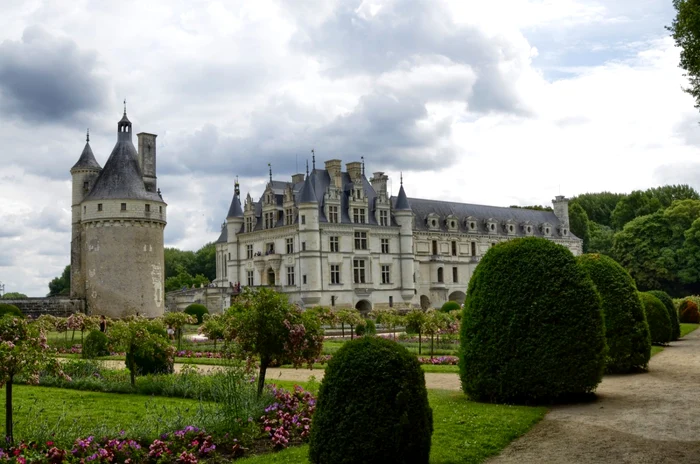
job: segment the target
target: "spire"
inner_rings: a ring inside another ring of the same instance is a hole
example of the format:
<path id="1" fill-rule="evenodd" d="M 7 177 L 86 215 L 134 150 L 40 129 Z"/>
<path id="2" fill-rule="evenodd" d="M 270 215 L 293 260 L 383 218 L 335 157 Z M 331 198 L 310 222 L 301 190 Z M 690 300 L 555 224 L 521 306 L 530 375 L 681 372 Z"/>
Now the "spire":
<path id="1" fill-rule="evenodd" d="M 89 135 L 89 128 L 87 128 L 86 141 L 88 144 L 90 140 Z"/>
<path id="2" fill-rule="evenodd" d="M 132 131 L 132 125 L 126 114 L 126 98 L 124 101 L 124 111 L 123 116 L 118 123 L 118 141 L 131 141 L 132 139 L 131 135 Z"/>
<path id="3" fill-rule="evenodd" d="M 308 158 L 306 161 L 306 175 L 308 178 L 309 174 L 309 169 Z"/>
<path id="4" fill-rule="evenodd" d="M 313 149 L 311 150 L 312 156 L 312 170 L 315 170 L 315 149 Z"/>
<path id="5" fill-rule="evenodd" d="M 299 203 L 316 203 L 318 202 L 315 191 L 310 176 L 307 175 L 303 185 L 299 193 Z"/>
<path id="6" fill-rule="evenodd" d="M 272 172 L 271 163 L 268 163 L 269 171 L 269 178 L 271 184 L 272 182 Z"/>
<path id="7" fill-rule="evenodd" d="M 98 171 L 102 169 L 98 162 L 96 160 L 90 146 L 89 141 L 89 128 L 86 137 L 86 143 L 79 159 L 76 163 L 71 169 L 71 172 L 76 169 L 86 169 Z"/>
<path id="8" fill-rule="evenodd" d="M 365 165 L 364 156 L 361 156 L 362 168 L 362 176 L 365 176 Z"/>
<path id="9" fill-rule="evenodd" d="M 400 188 L 394 207 L 395 210 L 411 210 L 411 208 L 406 194 L 403 185 L 403 177 L 401 172 L 400 183 Z"/>
<path id="10" fill-rule="evenodd" d="M 228 211 L 227 218 L 232 218 L 243 217 L 243 210 L 241 206 L 240 195 L 240 190 L 238 180 L 236 179 L 233 198 L 230 207 Z"/>

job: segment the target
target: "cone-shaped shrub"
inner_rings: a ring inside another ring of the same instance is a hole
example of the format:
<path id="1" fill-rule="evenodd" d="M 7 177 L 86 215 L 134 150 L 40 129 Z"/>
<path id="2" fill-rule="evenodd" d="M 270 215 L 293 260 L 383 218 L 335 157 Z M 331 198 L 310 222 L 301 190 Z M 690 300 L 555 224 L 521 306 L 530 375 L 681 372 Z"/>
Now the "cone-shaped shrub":
<path id="1" fill-rule="evenodd" d="M 502 243 L 489 249 L 477 267 L 470 281 L 461 325 L 460 373 L 463 390 L 473 399 L 500 402 L 534 402 L 592 392 L 601 380 L 605 365 L 606 348 L 604 326 L 599 297 L 591 280 L 568 249 L 542 238 L 523 238 Z"/>
<path id="2" fill-rule="evenodd" d="M 427 464 L 429 459 L 432 429 L 432 411 L 428 403 L 424 376 L 416 357 L 403 347 L 392 341 L 374 337 L 363 337 L 344 344 L 336 353 L 328 364 L 321 386 L 311 428 L 309 453 L 310 461 L 315 464 L 353 464 L 358 463 L 375 464 Z"/>
<path id="3" fill-rule="evenodd" d="M 685 323 L 700 323 L 700 312 L 696 303 L 690 299 L 686 299 L 681 302 L 679 309 L 679 316 L 680 322 Z"/>
<path id="4" fill-rule="evenodd" d="M 652 344 L 665 344 L 672 340 L 672 327 L 670 318 L 664 304 L 657 298 L 653 295 L 647 292 L 640 292 L 639 295 L 645 311 L 649 327 Z"/>
<path id="5" fill-rule="evenodd" d="M 586 254 L 578 258 L 579 263 L 591 278 L 601 298 L 601 306 L 604 316 L 606 339 L 608 350 L 605 369 L 609 372 L 629 372 L 635 370 L 646 369 L 650 358 L 651 342 L 649 330 L 644 311 L 634 281 L 626 270 L 611 258 L 598 254 Z"/>
<path id="6" fill-rule="evenodd" d="M 680 324 L 678 314 L 676 310 L 672 299 L 666 292 L 659 290 L 654 290 L 648 292 L 659 299 L 665 306 L 671 322 L 672 330 L 672 334 L 671 339 L 672 341 L 680 339 Z"/>

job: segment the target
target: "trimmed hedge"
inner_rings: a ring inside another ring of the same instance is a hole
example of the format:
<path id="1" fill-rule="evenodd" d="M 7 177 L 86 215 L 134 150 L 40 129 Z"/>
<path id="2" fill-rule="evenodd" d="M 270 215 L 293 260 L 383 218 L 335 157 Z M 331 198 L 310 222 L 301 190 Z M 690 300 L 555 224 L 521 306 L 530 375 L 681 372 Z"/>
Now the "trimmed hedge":
<path id="1" fill-rule="evenodd" d="M 24 318 L 23 314 L 17 306 L 10 304 L 4 303 L 0 303 L 0 317 L 6 315 L 10 315 L 22 318 Z"/>
<path id="2" fill-rule="evenodd" d="M 92 330 L 85 338 L 82 347 L 82 357 L 86 359 L 93 359 L 102 356 L 106 356 L 110 354 L 108 337 L 102 332 L 98 330 Z"/>
<path id="3" fill-rule="evenodd" d="M 328 364 L 319 392 L 317 404 L 311 427 L 309 453 L 310 461 L 315 464 L 353 464 L 357 463 L 378 464 L 428 464 L 433 425 L 432 410 L 428 403 L 424 376 L 416 357 L 405 348 L 392 341 L 374 337 L 363 337 L 345 343 L 334 355 Z"/>
<path id="4" fill-rule="evenodd" d="M 461 308 L 461 304 L 457 302 L 453 301 L 448 301 L 444 303 L 440 309 L 440 311 L 448 313 L 451 311 L 456 310 L 460 310 Z"/>
<path id="5" fill-rule="evenodd" d="M 588 254 L 578 257 L 578 262 L 591 278 L 601 298 L 601 308 L 603 312 L 608 353 L 606 361 L 606 371 L 611 372 L 628 372 L 638 370 L 646 370 L 651 354 L 651 342 L 649 329 L 641 302 L 637 294 L 635 283 L 629 274 L 622 266 L 612 259 L 606 256 L 598 254 Z"/>
<path id="6" fill-rule="evenodd" d="M 665 306 L 670 318 L 672 329 L 672 334 L 671 339 L 672 341 L 680 339 L 680 324 L 678 314 L 675 307 L 672 299 L 666 292 L 659 290 L 654 290 L 648 292 L 659 299 Z"/>
<path id="7" fill-rule="evenodd" d="M 463 389 L 472 399 L 499 402 L 537 402 L 591 393 L 602 379 L 606 354 L 605 331 L 599 297 L 593 283 L 568 249 L 547 239 L 531 237 L 511 240 L 490 248 L 477 267 L 470 281 L 461 323 L 460 374 Z"/>
<path id="8" fill-rule="evenodd" d="M 671 321 L 665 306 L 657 297 L 647 292 L 640 292 L 639 296 L 644 308 L 646 314 L 651 336 L 651 340 L 653 344 L 665 344 L 671 341 L 672 337 L 672 326 Z"/>
<path id="9" fill-rule="evenodd" d="M 197 318 L 197 324 L 201 324 L 203 321 L 203 316 L 206 314 L 210 314 L 208 310 L 205 305 L 194 303 L 185 308 L 184 313 L 193 316 Z"/>
<path id="10" fill-rule="evenodd" d="M 355 328 L 355 333 L 357 336 L 370 335 L 376 335 L 376 325 L 373 319 L 365 319 L 365 325 L 357 325 Z"/>
<path id="11" fill-rule="evenodd" d="M 690 299 L 686 299 L 681 302 L 679 309 L 679 318 L 680 322 L 685 323 L 700 323 L 700 312 L 696 303 Z"/>

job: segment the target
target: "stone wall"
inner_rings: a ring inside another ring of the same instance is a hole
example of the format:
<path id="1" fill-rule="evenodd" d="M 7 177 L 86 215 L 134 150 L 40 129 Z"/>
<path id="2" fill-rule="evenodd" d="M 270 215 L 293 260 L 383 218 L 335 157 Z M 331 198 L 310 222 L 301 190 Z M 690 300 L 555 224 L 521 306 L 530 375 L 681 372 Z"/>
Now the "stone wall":
<path id="1" fill-rule="evenodd" d="M 221 287 L 202 287 L 183 290 L 168 292 L 165 298 L 166 311 L 171 312 L 181 312 L 188 306 L 193 303 L 202 304 L 206 306 L 210 314 L 219 314 L 224 312 L 231 304 L 232 289 Z"/>
<path id="2" fill-rule="evenodd" d="M 49 298 L 35 298 L 0 300 L 0 302 L 10 304 L 18 307 L 22 313 L 29 317 L 35 318 L 46 314 L 61 317 L 66 317 L 74 313 L 85 311 L 85 302 L 81 299 L 75 299 L 64 297 L 53 297 Z"/>

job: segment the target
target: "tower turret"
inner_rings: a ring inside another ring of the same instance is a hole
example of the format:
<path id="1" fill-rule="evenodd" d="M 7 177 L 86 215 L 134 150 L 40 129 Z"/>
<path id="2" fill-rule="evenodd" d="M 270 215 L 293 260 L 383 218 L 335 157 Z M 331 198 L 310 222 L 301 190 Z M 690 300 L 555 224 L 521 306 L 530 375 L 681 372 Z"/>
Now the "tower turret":
<path id="1" fill-rule="evenodd" d="M 559 219 L 560 223 L 560 233 L 564 236 L 568 236 L 569 227 L 569 211 L 568 209 L 569 199 L 561 195 L 557 195 L 553 201 L 552 199 L 553 208 L 555 216 Z"/>
<path id="2" fill-rule="evenodd" d="M 299 255 L 300 261 L 302 300 L 306 306 L 320 303 L 323 284 L 321 270 L 321 236 L 319 226 L 319 205 L 313 182 L 316 172 L 309 175 L 307 170 L 307 176 L 299 194 L 298 201 L 300 253 Z M 309 293 L 309 289 L 315 289 Z"/>
<path id="3" fill-rule="evenodd" d="M 224 274 L 231 283 L 240 282 L 244 280 L 242 275 L 240 275 L 238 234 L 242 229 L 244 221 L 244 217 L 240 199 L 240 190 L 238 180 L 235 181 L 234 188 L 234 195 L 226 218 L 227 240 L 227 244 L 224 256 L 227 258 L 222 261 L 228 268 Z"/>
<path id="4" fill-rule="evenodd" d="M 401 295 L 405 302 L 409 302 L 414 298 L 416 286 L 414 280 L 415 267 L 413 249 L 413 213 L 403 186 L 403 178 L 401 174 L 401 184 L 399 193 L 394 204 L 393 213 L 395 221 L 401 227 L 399 232 L 401 275 Z"/>

